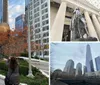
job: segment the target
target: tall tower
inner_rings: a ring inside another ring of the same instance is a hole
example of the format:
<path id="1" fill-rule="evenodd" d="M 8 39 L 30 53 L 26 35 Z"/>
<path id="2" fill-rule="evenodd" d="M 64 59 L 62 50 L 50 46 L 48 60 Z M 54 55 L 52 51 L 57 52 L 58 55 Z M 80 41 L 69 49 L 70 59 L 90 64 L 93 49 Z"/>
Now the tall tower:
<path id="1" fill-rule="evenodd" d="M 86 64 L 87 72 L 94 72 L 94 69 L 92 57 L 90 46 L 91 45 L 87 45 L 86 48 Z"/>
<path id="2" fill-rule="evenodd" d="M 4 23 L 2 22 L 8 23 L 8 0 L 0 0 L 0 23 Z"/>

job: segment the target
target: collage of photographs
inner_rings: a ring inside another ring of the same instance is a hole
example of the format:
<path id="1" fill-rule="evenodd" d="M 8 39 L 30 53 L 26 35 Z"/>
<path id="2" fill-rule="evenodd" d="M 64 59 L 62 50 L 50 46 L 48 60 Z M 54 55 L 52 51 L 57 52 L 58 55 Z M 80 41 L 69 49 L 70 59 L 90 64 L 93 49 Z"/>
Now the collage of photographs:
<path id="1" fill-rule="evenodd" d="M 100 0 L 0 0 L 0 85 L 100 85 Z"/>

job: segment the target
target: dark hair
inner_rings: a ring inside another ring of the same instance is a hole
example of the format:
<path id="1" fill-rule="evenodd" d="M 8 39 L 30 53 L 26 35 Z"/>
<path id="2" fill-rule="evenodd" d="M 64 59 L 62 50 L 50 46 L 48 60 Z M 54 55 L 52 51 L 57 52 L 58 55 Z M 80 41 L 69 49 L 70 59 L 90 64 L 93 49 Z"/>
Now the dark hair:
<path id="1" fill-rule="evenodd" d="M 13 72 L 15 69 L 18 65 L 18 63 L 15 57 L 11 57 L 10 62 L 10 67 L 12 70 Z"/>

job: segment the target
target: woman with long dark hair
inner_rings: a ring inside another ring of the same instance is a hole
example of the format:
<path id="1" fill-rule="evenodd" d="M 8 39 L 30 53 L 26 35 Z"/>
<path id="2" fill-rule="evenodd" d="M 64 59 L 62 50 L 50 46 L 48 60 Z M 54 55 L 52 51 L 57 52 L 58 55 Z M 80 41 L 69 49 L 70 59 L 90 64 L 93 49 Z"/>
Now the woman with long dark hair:
<path id="1" fill-rule="evenodd" d="M 9 59 L 7 61 L 8 70 L 5 80 L 5 85 L 19 85 L 19 66 L 16 58 L 14 57 L 9 57 Z"/>

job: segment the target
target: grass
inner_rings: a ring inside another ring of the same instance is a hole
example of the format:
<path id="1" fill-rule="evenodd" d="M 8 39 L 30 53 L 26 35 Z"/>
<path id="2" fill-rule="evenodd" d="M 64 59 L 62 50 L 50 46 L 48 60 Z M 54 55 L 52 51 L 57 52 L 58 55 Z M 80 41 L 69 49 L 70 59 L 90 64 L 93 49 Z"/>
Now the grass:
<path id="1" fill-rule="evenodd" d="M 19 61 L 19 65 L 20 71 L 19 69 L 20 75 L 20 81 L 21 83 L 25 83 L 29 85 L 48 85 L 48 80 L 49 82 L 48 78 L 43 75 L 42 74 L 39 70 L 34 67 L 32 67 L 32 71 L 34 76 L 36 77 L 32 78 L 27 77 L 28 71 L 28 63 L 22 59 L 17 60 Z M 6 75 L 7 71 L 7 66 L 6 66 L 4 61 L 0 61 L 0 74 L 5 75 Z"/>

